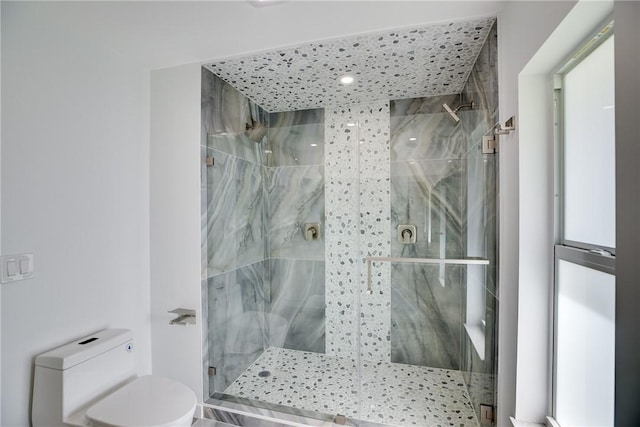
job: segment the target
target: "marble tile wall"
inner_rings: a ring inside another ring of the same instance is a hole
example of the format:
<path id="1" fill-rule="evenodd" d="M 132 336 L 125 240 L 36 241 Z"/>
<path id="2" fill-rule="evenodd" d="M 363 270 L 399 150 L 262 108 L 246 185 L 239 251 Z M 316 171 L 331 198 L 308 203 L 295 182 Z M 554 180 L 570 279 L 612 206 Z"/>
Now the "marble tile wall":
<path id="1" fill-rule="evenodd" d="M 322 123 L 305 123 L 305 121 L 322 119 L 323 115 L 314 110 L 300 112 L 280 113 L 272 117 L 275 126 L 269 128 L 267 163 L 267 173 L 268 179 L 266 188 L 269 223 L 267 234 L 269 258 L 275 258 L 318 260 L 324 260 L 324 233 L 322 229 L 324 221 L 324 128 Z M 304 223 L 320 223 L 320 239 L 312 241 L 305 240 L 303 229 Z"/>
<path id="2" fill-rule="evenodd" d="M 267 313 L 270 296 L 270 290 L 268 284 L 268 270 L 266 261 L 261 261 L 213 276 L 208 279 L 208 315 L 209 359 L 218 372 L 213 378 L 213 388 L 210 384 L 210 390 L 222 391 L 232 382 L 252 363 L 259 357 L 272 341 L 283 342 L 282 335 L 271 335 L 271 326 L 280 333 L 285 327 L 285 321 L 271 316 Z"/>
<path id="3" fill-rule="evenodd" d="M 268 113 L 239 92 L 209 71 L 202 68 L 202 95 L 201 106 L 202 110 L 201 133 L 201 144 L 258 164 L 264 164 L 264 151 L 262 147 L 265 140 L 266 132 L 254 132 L 253 129 L 265 131 L 268 126 Z"/>
<path id="4" fill-rule="evenodd" d="M 323 123 L 314 123 L 285 125 L 281 123 L 277 126 L 271 126 L 268 132 L 268 144 L 270 152 L 267 156 L 267 165 L 273 167 L 291 166 L 312 165 L 323 165 L 324 155 L 324 128 Z M 294 116 L 299 115 L 298 112 L 292 112 L 288 115 Z M 283 113 L 279 113 L 278 117 L 287 116 Z"/>
<path id="5" fill-rule="evenodd" d="M 270 259 L 269 263 L 271 283 L 270 288 L 271 293 L 268 312 L 272 315 L 285 320 L 286 330 L 277 333 L 285 337 L 281 346 L 288 349 L 308 351 L 321 353 L 325 353 L 325 261 L 286 259 Z"/>
<path id="6" fill-rule="evenodd" d="M 452 259 L 461 256 L 463 251 L 462 238 L 462 196 L 464 195 L 462 187 L 463 165 L 460 159 L 452 159 L 418 160 L 395 161 L 391 163 L 391 184 L 392 192 L 391 225 L 394 236 L 391 242 L 391 252 L 394 257 L 432 257 L 439 258 L 442 254 Z M 397 227 L 401 224 L 416 224 L 416 244 L 404 244 L 399 241 Z M 441 253 L 443 247 L 445 252 Z"/>
<path id="7" fill-rule="evenodd" d="M 447 113 L 442 113 L 442 105 L 448 97 L 436 97 L 436 100 L 442 100 L 434 104 L 432 98 L 423 98 L 419 99 L 427 105 L 416 110 L 420 112 L 408 113 L 401 115 L 394 115 L 391 120 L 393 140 L 391 148 L 391 161 L 431 160 L 442 159 L 460 159 L 466 150 L 466 136 L 462 127 L 454 124 Z M 393 110 L 397 113 L 405 110 L 394 106 Z M 393 104 L 406 102 L 406 99 L 401 101 L 392 101 Z M 458 101 L 453 101 L 452 105 L 458 105 Z M 414 103 L 418 100 L 410 100 Z"/>
<path id="8" fill-rule="evenodd" d="M 268 116 L 258 107 L 230 86 L 207 70 L 202 69 L 202 132 L 203 156 L 213 157 L 215 165 L 211 167 L 204 167 L 206 199 L 206 210 L 203 214 L 203 234 L 207 236 L 206 241 L 207 264 L 205 278 L 266 259 L 266 244 L 265 223 L 266 219 L 264 183 L 266 174 L 262 165 L 264 161 L 264 142 L 257 143 L 249 138 L 249 132 L 246 128 L 257 123 L 268 124 Z"/>
<path id="9" fill-rule="evenodd" d="M 286 258 L 320 260 L 324 260 L 324 242 L 322 226 L 324 219 L 324 168 L 320 165 L 308 165 L 310 166 L 268 168 L 268 177 L 267 200 L 268 206 L 269 224 L 267 233 L 269 257 L 274 258 Z M 320 224 L 320 232 L 318 240 L 305 240 L 304 226 L 307 222 Z"/>
<path id="10" fill-rule="evenodd" d="M 214 149 L 208 148 L 208 153 L 214 157 L 216 165 L 207 169 L 207 198 L 209 202 L 207 210 L 208 276 L 222 273 L 266 259 L 266 241 L 265 222 L 266 218 L 264 185 L 265 171 L 263 166 Z"/>
<path id="11" fill-rule="evenodd" d="M 212 378 L 205 375 L 205 393 L 222 390 L 259 356 L 269 344 L 270 337 L 266 310 L 269 298 L 269 271 L 266 259 L 266 237 L 265 228 L 266 216 L 265 189 L 266 175 L 263 164 L 265 160 L 262 146 L 267 137 L 258 138 L 252 131 L 268 124 L 268 114 L 207 70 L 202 69 L 202 181 L 203 203 L 202 208 L 203 298 L 203 313 L 207 314 L 206 339 L 203 339 L 205 366 L 214 366 L 218 374 Z M 213 157 L 214 165 L 209 167 L 205 165 L 205 157 Z"/>
<path id="12" fill-rule="evenodd" d="M 325 157 L 325 203 L 332 208 L 327 211 L 326 226 L 326 259 L 327 353 L 334 356 L 359 357 L 374 361 L 388 361 L 390 354 L 390 312 L 391 306 L 390 283 L 390 272 L 388 263 L 376 263 L 372 276 L 373 294 L 366 293 L 366 265 L 363 258 L 370 256 L 389 256 L 390 237 L 389 228 L 390 195 L 389 180 L 389 103 L 382 101 L 376 103 L 330 108 L 325 111 L 325 132 L 326 136 Z"/>
<path id="13" fill-rule="evenodd" d="M 318 352 L 324 352 L 324 238 L 310 242 L 303 238 L 302 227 L 305 222 L 324 223 L 324 134 L 322 110 L 275 114 L 271 117 L 255 104 L 207 70 L 202 70 L 202 208 L 203 298 L 203 313 L 207 313 L 207 332 L 204 340 L 205 366 L 216 366 L 217 374 L 213 377 L 205 377 L 205 392 L 222 391 L 270 346 Z M 205 157 L 214 157 L 214 166 L 205 167 Z M 273 126 L 268 126 L 273 117 Z"/>
<path id="14" fill-rule="evenodd" d="M 463 186 L 464 166 L 461 159 L 466 150 L 467 138 L 463 129 L 452 122 L 442 110 L 442 103 L 457 105 L 458 99 L 449 97 L 436 97 L 392 102 L 391 175 L 391 252 L 394 257 L 429 258 L 460 258 L 463 254 Z M 463 307 L 463 269 L 458 266 L 407 264 L 393 264 L 391 278 L 393 291 L 391 316 L 392 326 L 391 342 L 393 362 L 452 369 L 460 368 L 460 348 Z M 411 244 L 400 243 L 397 230 L 400 224 L 416 225 L 416 242 Z"/>
<path id="15" fill-rule="evenodd" d="M 270 128 L 273 129 L 280 127 L 295 126 L 300 125 L 315 124 L 324 125 L 324 116 L 325 110 L 321 108 L 317 109 L 299 110 L 294 111 L 274 112 L 270 113 L 269 117 L 270 123 Z"/>
<path id="16" fill-rule="evenodd" d="M 283 348 L 316 352 L 325 352 L 325 293 L 324 258 L 325 254 L 324 219 L 325 214 L 324 185 L 324 112 L 320 109 L 270 114 L 270 127 L 268 135 L 267 174 L 266 198 L 268 215 L 267 237 L 270 272 L 271 301 L 269 311 L 273 315 L 286 319 L 287 325 Z M 305 240 L 303 228 L 305 223 L 320 223 L 318 240 Z"/>
<path id="17" fill-rule="evenodd" d="M 460 369 L 460 352 L 462 313 L 463 272 L 461 267 L 448 266 L 445 273 L 445 286 L 440 280 L 439 267 L 407 264 L 395 264 L 392 269 L 391 362 L 448 369 Z"/>

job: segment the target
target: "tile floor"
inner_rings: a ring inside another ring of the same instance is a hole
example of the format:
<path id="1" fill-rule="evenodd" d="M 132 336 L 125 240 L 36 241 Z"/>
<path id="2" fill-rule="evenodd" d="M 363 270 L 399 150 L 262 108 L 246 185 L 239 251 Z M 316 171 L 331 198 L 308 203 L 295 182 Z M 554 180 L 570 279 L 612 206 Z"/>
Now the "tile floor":
<path id="1" fill-rule="evenodd" d="M 359 373 L 354 360 L 329 356 L 322 354 L 270 347 L 239 377 L 225 390 L 226 394 L 302 409 L 332 414 L 341 414 L 351 418 L 395 426 L 414 426 L 437 427 L 441 426 L 478 427 L 478 423 L 461 375 L 459 371 L 391 363 L 363 362 Z"/>

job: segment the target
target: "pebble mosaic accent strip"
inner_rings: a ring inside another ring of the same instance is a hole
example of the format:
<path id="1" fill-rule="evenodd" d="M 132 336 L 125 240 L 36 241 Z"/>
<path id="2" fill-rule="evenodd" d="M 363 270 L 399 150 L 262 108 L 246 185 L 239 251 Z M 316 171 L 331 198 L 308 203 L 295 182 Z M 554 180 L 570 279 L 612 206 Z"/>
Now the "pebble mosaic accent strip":
<path id="1" fill-rule="evenodd" d="M 372 275 L 373 295 L 367 293 L 365 256 L 390 256 L 390 195 L 389 102 L 380 101 L 371 104 L 360 104 L 342 108 L 329 109 L 325 111 L 325 163 L 325 206 L 335 207 L 326 214 L 326 255 L 327 354 L 354 358 L 358 353 L 358 335 L 361 341 L 360 355 L 367 360 L 378 361 L 390 361 L 390 272 L 388 263 L 379 263 Z"/>
<path id="2" fill-rule="evenodd" d="M 358 352 L 358 337 L 359 287 L 359 251 L 358 247 L 359 209 L 358 185 L 359 177 L 357 150 L 358 131 L 357 124 L 348 108 L 325 110 L 325 205 L 333 208 L 326 211 L 325 224 L 326 232 L 325 236 L 326 336 L 326 352 L 331 355 L 356 358 Z"/>
<path id="3" fill-rule="evenodd" d="M 271 347 L 225 390 L 226 394 L 297 408 L 332 414 L 342 414 L 352 418 L 395 426 L 438 426 L 479 427 L 472 407 L 460 371 L 449 370 L 383 362 L 363 362 L 359 374 L 356 361 L 350 358 L 334 357 L 322 354 Z"/>
<path id="4" fill-rule="evenodd" d="M 268 111 L 273 112 L 325 107 L 330 105 L 363 103 L 381 99 L 400 99 L 459 93 L 463 88 L 495 18 L 489 17 L 469 21 L 445 23 L 368 34 L 339 39 L 308 43 L 294 47 L 269 51 L 254 55 L 226 59 L 204 65 Z M 356 79 L 355 84 L 348 86 L 338 85 L 337 78 L 350 72 Z"/>
<path id="5" fill-rule="evenodd" d="M 389 362 L 391 353 L 390 325 L 391 317 L 391 283 L 390 262 L 373 263 L 371 279 L 372 295 L 367 294 L 367 267 L 364 257 L 389 257 L 391 252 L 390 189 L 390 109 L 389 102 L 379 101 L 373 104 L 352 106 L 352 113 L 358 118 L 359 128 L 360 210 L 360 251 L 361 273 L 360 277 L 361 301 L 360 329 L 361 335 L 361 356 L 364 360 Z"/>

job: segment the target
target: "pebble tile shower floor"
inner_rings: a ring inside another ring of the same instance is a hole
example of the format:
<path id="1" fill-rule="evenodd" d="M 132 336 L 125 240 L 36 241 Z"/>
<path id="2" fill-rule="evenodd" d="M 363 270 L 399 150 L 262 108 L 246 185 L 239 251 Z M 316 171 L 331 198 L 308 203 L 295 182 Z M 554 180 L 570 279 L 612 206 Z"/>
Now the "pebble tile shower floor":
<path id="1" fill-rule="evenodd" d="M 302 409 L 332 414 L 341 414 L 351 418 L 395 426 L 414 426 L 437 427 L 441 426 L 478 427 L 478 423 L 461 375 L 459 371 L 383 362 L 363 362 L 359 378 L 355 360 L 329 356 L 323 354 L 270 347 L 239 377 L 225 390 L 226 394 Z"/>

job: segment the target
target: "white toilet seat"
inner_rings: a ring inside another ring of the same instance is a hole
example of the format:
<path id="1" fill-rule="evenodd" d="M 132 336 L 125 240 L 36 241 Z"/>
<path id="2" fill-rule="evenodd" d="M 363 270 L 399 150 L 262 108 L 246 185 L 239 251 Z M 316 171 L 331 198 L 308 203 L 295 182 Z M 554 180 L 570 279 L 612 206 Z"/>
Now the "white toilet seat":
<path id="1" fill-rule="evenodd" d="M 111 427 L 153 427 L 190 426 L 196 405 L 196 397 L 192 390 L 182 384 L 170 379 L 153 375 L 149 375 L 138 378 L 112 393 L 89 408 L 84 415 L 92 426 Z"/>

